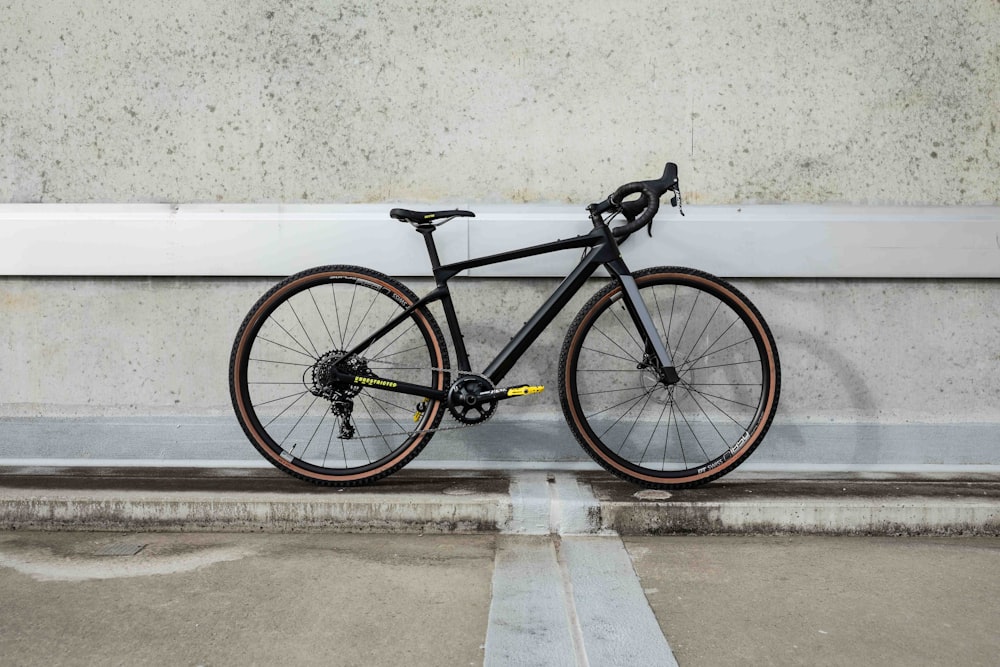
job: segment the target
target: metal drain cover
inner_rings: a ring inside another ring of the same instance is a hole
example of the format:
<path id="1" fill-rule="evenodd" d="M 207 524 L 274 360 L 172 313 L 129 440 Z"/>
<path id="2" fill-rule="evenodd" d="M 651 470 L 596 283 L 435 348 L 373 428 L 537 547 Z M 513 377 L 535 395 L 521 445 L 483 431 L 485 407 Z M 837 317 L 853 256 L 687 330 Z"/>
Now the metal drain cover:
<path id="1" fill-rule="evenodd" d="M 94 552 L 96 556 L 133 556 L 139 553 L 146 545 L 139 543 L 134 543 L 116 542 L 101 547 Z"/>

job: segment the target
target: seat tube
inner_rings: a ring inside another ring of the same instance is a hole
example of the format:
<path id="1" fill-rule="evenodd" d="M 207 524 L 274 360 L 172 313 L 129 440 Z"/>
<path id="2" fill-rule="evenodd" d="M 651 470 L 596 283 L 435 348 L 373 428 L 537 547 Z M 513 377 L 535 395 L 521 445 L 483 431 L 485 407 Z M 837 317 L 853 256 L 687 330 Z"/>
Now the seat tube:
<path id="1" fill-rule="evenodd" d="M 436 270 L 440 267 L 440 260 L 437 252 L 436 245 L 433 238 L 434 226 L 429 224 L 417 226 L 417 231 L 423 236 L 432 268 Z"/>
<path id="2" fill-rule="evenodd" d="M 631 318 L 636 326 L 647 347 L 647 352 L 653 352 L 665 374 L 665 379 L 673 384 L 679 380 L 674 366 L 674 362 L 659 335 L 652 320 L 651 316 L 639 292 L 636 282 L 622 260 L 617 259 L 606 264 L 608 269 L 622 285 L 624 302 Z"/>

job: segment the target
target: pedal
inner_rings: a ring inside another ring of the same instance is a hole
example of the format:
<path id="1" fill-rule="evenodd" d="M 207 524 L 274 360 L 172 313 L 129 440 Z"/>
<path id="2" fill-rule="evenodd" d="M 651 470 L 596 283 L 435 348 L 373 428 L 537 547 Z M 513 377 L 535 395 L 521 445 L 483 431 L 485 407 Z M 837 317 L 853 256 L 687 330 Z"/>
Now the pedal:
<path id="1" fill-rule="evenodd" d="M 506 397 L 513 397 L 539 393 L 544 392 L 544 386 L 521 385 L 521 386 L 508 388 L 506 392 Z"/>

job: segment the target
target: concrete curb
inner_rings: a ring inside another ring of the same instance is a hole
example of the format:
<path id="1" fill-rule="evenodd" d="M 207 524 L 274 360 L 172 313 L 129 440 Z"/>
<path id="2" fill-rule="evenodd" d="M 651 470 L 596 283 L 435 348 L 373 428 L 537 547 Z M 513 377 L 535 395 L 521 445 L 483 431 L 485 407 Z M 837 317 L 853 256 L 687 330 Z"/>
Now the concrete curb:
<path id="1" fill-rule="evenodd" d="M 623 535 L 692 534 L 750 534 L 795 533 L 855 535 L 1000 535 L 1000 502 L 973 502 L 964 500 L 939 502 L 924 498 L 904 498 L 878 502 L 867 500 L 840 499 L 827 501 L 805 498 L 790 498 L 779 501 L 715 503 L 687 503 L 659 504 L 615 503 L 601 504 L 606 527 Z"/>
<path id="2" fill-rule="evenodd" d="M 317 489 L 273 471 L 253 470 L 105 469 L 32 469 L 0 468 L 0 529 L 150 531 L 155 530 L 214 531 L 452 533 L 512 532 L 519 499 L 510 494 L 510 482 L 517 472 L 404 471 L 374 486 L 361 489 Z M 590 525 L 576 534 L 617 532 L 622 535 L 772 533 L 851 534 L 957 534 L 1000 535 L 1000 475 L 980 475 L 973 479 L 934 479 L 893 476 L 875 480 L 833 479 L 762 479 L 760 475 L 740 477 L 696 489 L 669 493 L 644 491 L 600 473 L 574 473 L 579 484 L 591 486 L 600 506 Z"/>

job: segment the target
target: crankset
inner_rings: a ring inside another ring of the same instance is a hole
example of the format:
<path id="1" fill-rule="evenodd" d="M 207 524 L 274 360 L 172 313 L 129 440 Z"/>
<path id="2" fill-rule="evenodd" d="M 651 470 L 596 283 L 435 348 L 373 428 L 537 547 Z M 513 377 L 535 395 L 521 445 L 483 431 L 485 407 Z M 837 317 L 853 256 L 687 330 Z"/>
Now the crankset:
<path id="1" fill-rule="evenodd" d="M 489 379 L 480 375 L 465 375 L 453 383 L 448 393 L 448 409 L 457 421 L 468 425 L 482 423 L 491 417 L 496 409 L 498 401 L 541 392 L 545 386 L 524 385 L 497 389 Z"/>
<path id="2" fill-rule="evenodd" d="M 486 377 L 475 375 L 466 375 L 455 381 L 449 390 L 448 397 L 448 408 L 454 418 L 461 423 L 470 425 L 484 422 L 494 414 L 497 406 L 497 398 L 491 395 L 495 388 L 491 381 Z"/>

